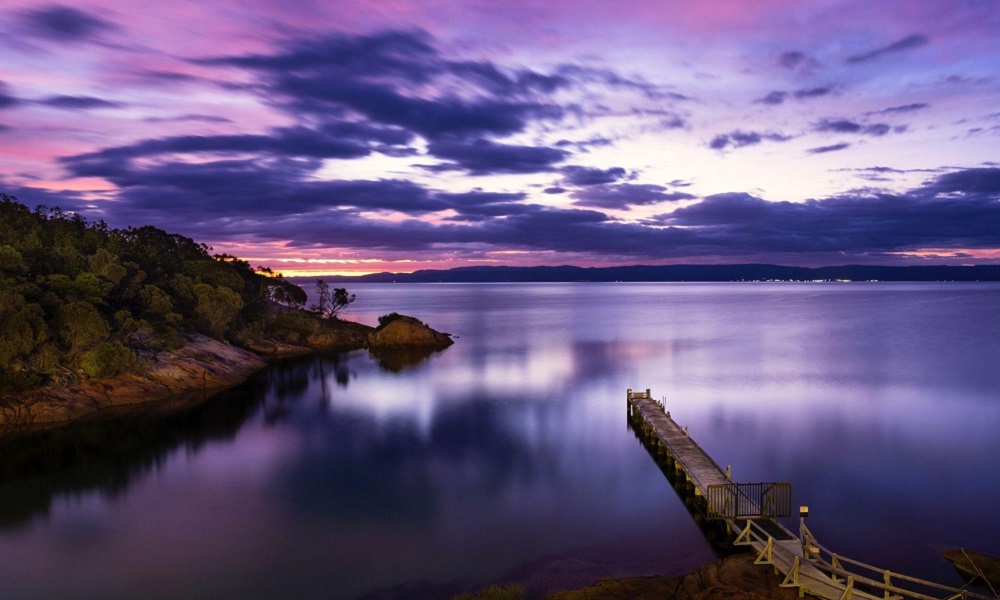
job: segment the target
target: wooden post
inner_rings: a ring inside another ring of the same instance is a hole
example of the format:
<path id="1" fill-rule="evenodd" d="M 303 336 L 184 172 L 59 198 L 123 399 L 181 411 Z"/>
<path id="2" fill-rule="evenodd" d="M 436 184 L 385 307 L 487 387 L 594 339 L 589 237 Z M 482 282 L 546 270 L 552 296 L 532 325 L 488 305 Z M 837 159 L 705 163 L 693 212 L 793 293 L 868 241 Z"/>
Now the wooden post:
<path id="1" fill-rule="evenodd" d="M 773 537 L 768 536 L 768 541 L 764 548 L 763 548 L 754 562 L 754 564 L 773 564 Z"/>
<path id="2" fill-rule="evenodd" d="M 799 583 L 800 557 L 796 556 L 791 570 L 789 571 L 784 580 L 780 585 L 780 587 L 800 587 L 800 598 L 802 595 L 802 591 Z"/>
<path id="3" fill-rule="evenodd" d="M 842 570 L 842 566 L 839 561 L 837 554 L 832 554 L 831 566 L 836 569 Z M 837 573 L 831 573 L 830 576 L 833 581 L 839 581 Z"/>
<path id="4" fill-rule="evenodd" d="M 854 579 L 852 575 L 847 578 L 847 584 L 844 592 L 840 599 L 841 600 L 853 600 L 853 595 Z"/>

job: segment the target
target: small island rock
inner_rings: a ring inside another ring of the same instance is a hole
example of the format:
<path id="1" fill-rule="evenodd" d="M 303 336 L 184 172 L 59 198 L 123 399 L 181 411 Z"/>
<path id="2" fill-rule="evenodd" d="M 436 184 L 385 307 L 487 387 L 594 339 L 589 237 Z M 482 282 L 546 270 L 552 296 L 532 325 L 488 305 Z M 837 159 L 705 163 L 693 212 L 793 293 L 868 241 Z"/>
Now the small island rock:
<path id="1" fill-rule="evenodd" d="M 415 318 L 402 315 L 392 315 L 392 319 L 387 319 L 368 336 L 368 343 L 371 348 L 415 348 L 419 347 L 428 348 L 444 348 L 454 343 L 449 333 L 438 332 Z"/>

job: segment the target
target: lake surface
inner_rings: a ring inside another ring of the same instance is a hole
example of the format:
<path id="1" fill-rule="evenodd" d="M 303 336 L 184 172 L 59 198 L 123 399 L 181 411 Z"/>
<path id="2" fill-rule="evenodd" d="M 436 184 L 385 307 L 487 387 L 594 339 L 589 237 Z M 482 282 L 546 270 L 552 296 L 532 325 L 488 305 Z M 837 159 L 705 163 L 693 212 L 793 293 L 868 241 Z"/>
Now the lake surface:
<path id="1" fill-rule="evenodd" d="M 510 579 L 524 580 L 532 593 L 612 575 L 685 572 L 716 557 L 675 492 L 626 425 L 625 390 L 649 388 L 720 464 L 731 464 L 736 481 L 791 481 L 794 505 L 810 505 L 808 524 L 821 543 L 845 556 L 953 585 L 961 582 L 938 552 L 953 545 L 1000 554 L 1000 284 L 634 284 L 358 284 L 348 318 L 372 324 L 388 311 L 406 312 L 458 337 L 455 346 L 430 356 L 373 356 L 365 351 L 280 362 L 246 384 L 187 410 L 137 414 L 65 429 L 0 447 L 0 597 L 7 599 L 252 598 L 353 599 L 395 587 L 399 597 L 445 597 L 465 586 Z"/>

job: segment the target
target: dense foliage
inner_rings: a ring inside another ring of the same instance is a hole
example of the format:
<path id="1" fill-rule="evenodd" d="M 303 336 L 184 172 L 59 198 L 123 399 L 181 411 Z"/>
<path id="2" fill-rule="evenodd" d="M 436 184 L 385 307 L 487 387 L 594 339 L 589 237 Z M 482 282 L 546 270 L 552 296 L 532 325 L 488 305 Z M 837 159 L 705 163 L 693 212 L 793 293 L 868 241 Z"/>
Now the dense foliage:
<path id="1" fill-rule="evenodd" d="M 9 195 L 0 193 L 0 390 L 17 390 L 45 383 L 61 383 L 81 376 L 105 377 L 140 368 L 142 356 L 181 343 L 180 333 L 198 331 L 218 339 L 235 339 L 246 335 L 294 341 L 311 333 L 309 315 L 298 311 L 284 311 L 279 308 L 302 308 L 306 302 L 306 292 L 265 268 L 254 269 L 246 262 L 229 255 L 211 255 L 209 247 L 153 227 L 110 229 L 103 221 L 89 222 L 79 215 L 41 207 L 31 210 Z"/>

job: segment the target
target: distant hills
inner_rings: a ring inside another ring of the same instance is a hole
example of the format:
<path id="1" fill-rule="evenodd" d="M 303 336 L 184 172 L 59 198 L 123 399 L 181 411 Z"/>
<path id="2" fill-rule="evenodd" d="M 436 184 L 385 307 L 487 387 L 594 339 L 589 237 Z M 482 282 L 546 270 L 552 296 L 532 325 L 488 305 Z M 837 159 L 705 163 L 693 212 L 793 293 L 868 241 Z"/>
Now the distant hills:
<path id="1" fill-rule="evenodd" d="M 515 282 L 701 282 L 846 280 L 854 281 L 1000 281 L 1000 265 L 952 266 L 880 266 L 850 265 L 814 268 L 784 266 L 768 264 L 744 264 L 740 265 L 691 265 L 633 266 L 590 268 L 570 266 L 514 267 L 505 266 L 463 267 L 445 270 L 421 270 L 410 273 L 380 273 L 358 276 L 329 276 L 321 278 L 328 282 L 340 283 L 361 282 L 384 283 L 482 283 Z"/>

